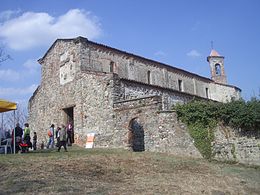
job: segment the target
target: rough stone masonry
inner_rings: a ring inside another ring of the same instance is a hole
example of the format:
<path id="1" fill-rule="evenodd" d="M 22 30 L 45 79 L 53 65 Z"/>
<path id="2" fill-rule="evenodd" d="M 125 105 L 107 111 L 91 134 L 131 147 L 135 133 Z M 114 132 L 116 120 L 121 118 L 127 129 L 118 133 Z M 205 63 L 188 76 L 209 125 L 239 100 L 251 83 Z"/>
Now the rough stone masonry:
<path id="1" fill-rule="evenodd" d="M 193 99 L 210 100 L 224 102 L 240 98 L 240 89 L 226 83 L 226 76 L 224 70 L 224 57 L 220 56 L 216 51 L 212 51 L 208 59 L 211 68 L 212 80 L 178 68 L 94 42 L 82 37 L 72 39 L 57 39 L 46 53 L 39 61 L 41 65 L 41 82 L 29 101 L 29 121 L 32 131 L 38 132 L 39 143 L 47 141 L 47 130 L 52 123 L 58 126 L 72 122 L 74 127 L 74 141 L 78 144 L 85 144 L 87 133 L 94 132 L 96 136 L 95 147 L 129 147 L 135 151 L 152 151 L 167 152 L 179 155 L 185 155 L 197 157 L 202 157 L 194 146 L 193 141 L 185 129 L 184 125 L 177 121 L 175 112 L 169 111 L 175 103 L 184 103 Z"/>

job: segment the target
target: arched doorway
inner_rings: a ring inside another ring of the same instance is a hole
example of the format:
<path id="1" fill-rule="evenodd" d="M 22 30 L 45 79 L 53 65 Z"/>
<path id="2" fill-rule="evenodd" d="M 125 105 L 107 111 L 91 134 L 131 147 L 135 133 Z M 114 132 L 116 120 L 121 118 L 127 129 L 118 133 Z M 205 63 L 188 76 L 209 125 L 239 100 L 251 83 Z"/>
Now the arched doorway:
<path id="1" fill-rule="evenodd" d="M 128 142 L 133 151 L 138 152 L 143 151 L 145 150 L 144 139 L 144 131 L 143 127 L 140 122 L 140 119 L 138 118 L 133 118 L 129 123 L 129 131 Z"/>

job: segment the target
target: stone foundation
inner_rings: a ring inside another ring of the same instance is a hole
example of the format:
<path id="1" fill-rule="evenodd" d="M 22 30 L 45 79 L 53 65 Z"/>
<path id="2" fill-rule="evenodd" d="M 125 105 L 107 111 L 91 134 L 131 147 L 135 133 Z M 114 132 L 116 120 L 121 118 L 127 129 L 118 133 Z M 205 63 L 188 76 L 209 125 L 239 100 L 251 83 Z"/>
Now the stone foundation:
<path id="1" fill-rule="evenodd" d="M 221 161 L 233 161 L 245 164 L 254 165 L 260 165 L 260 133 L 255 131 L 242 131 L 232 129 L 228 127 L 220 126 L 216 128 L 215 135 L 215 140 L 212 144 L 213 148 L 213 152 L 215 153 L 215 159 Z"/>

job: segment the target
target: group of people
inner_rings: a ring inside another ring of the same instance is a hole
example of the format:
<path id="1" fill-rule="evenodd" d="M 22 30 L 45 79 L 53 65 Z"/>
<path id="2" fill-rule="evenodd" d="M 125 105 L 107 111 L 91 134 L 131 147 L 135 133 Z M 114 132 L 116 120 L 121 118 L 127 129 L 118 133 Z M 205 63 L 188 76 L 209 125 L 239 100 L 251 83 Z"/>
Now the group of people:
<path id="1" fill-rule="evenodd" d="M 33 150 L 36 150 L 37 148 L 37 134 L 38 133 L 34 132 L 33 139 L 33 143 L 31 142 L 30 131 L 29 124 L 27 123 L 24 124 L 24 129 L 21 128 L 19 123 L 17 123 L 16 126 L 12 132 L 12 146 L 15 142 L 15 150 L 16 154 L 19 150 L 22 150 L 22 147 L 25 146 L 26 146 L 27 150 L 29 148 L 33 148 Z"/>
<path id="2" fill-rule="evenodd" d="M 70 122 L 66 125 L 68 126 L 62 125 L 60 126 L 62 127 L 58 127 L 55 129 L 55 124 L 52 124 L 48 130 L 48 135 L 49 139 L 47 144 L 47 148 L 54 148 L 55 145 L 58 149 L 58 153 L 63 145 L 63 147 L 67 153 L 67 146 L 72 146 L 72 143 L 74 143 L 74 132 L 73 127 L 71 122 Z M 21 127 L 19 123 L 17 123 L 15 128 L 12 130 L 12 134 L 7 137 L 7 136 L 4 137 L 12 139 L 12 147 L 13 149 L 15 143 L 15 151 L 16 153 L 20 151 L 25 152 L 29 150 L 29 148 L 36 150 L 37 148 L 37 133 L 35 132 L 33 133 L 32 142 L 31 141 L 30 130 L 28 122 L 24 124 L 24 129 Z M 41 145 L 42 150 L 44 147 L 44 141 Z M 56 146 L 55 143 L 55 137 L 56 139 Z M 23 149 L 26 148 L 26 150 Z"/>
<path id="3" fill-rule="evenodd" d="M 72 146 L 72 143 L 74 143 L 73 134 L 73 128 L 72 123 L 68 123 L 68 124 L 66 127 L 63 123 L 61 126 L 62 127 L 57 127 L 55 132 L 55 126 L 53 123 L 50 127 L 50 128 L 47 133 L 49 138 L 47 145 L 47 148 L 54 148 L 55 144 L 54 137 L 54 135 L 57 141 L 56 146 L 57 148 L 58 146 L 58 153 L 63 145 L 63 147 L 67 153 L 67 147 L 65 146 Z"/>

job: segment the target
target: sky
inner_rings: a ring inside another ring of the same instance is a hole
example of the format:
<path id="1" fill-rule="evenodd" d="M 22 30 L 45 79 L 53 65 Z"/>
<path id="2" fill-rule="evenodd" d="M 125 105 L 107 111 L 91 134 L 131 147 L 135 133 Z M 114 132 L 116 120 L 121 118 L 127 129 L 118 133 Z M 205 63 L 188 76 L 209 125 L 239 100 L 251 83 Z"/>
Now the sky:
<path id="1" fill-rule="evenodd" d="M 255 0 L 136 0 L 1 0 L 0 13 L 0 43 L 6 55 L 10 55 L 12 59 L 0 63 L 0 98 L 14 101 L 26 107 L 29 99 L 41 81 L 41 65 L 36 61 L 42 57 L 56 39 L 61 38 L 71 38 L 82 36 L 90 40 L 157 61 L 210 78 L 210 68 L 206 58 L 210 53 L 212 46 L 221 55 L 225 57 L 225 70 L 229 84 L 239 87 L 242 91 L 242 98 L 249 101 L 252 96 L 260 96 L 260 0 Z"/>

